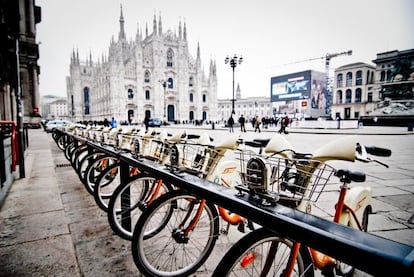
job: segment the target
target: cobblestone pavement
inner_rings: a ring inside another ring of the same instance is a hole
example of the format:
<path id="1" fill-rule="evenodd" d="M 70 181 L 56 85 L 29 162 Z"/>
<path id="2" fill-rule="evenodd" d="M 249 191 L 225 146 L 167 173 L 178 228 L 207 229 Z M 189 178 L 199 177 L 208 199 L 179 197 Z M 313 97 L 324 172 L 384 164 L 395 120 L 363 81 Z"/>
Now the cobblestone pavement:
<path id="1" fill-rule="evenodd" d="M 130 243 L 113 234 L 108 224 L 106 214 L 98 208 L 93 199 L 85 190 L 77 175 L 49 135 L 40 130 L 29 130 L 29 148 L 25 157 L 26 178 L 15 180 L 1 207 L 0 216 L 0 276 L 140 276 L 131 257 Z M 365 128 L 365 130 L 339 130 L 335 132 L 321 130 L 315 134 L 315 130 L 292 130 L 287 139 L 299 150 L 309 151 L 336 137 L 358 132 L 362 143 L 387 147 L 393 150 L 393 156 L 383 160 L 390 165 L 388 169 L 372 164 L 351 164 L 352 167 L 364 170 L 367 174 L 367 180 L 364 184 L 372 187 L 374 199 L 373 205 L 374 213 L 370 216 L 369 231 L 374 234 L 414 246 L 414 225 L 413 221 L 414 207 L 414 156 L 413 135 L 402 128 Z M 241 236 L 235 231 L 228 236 L 221 236 L 213 253 L 205 265 L 194 276 L 209 276 L 214 266 L 229 246 Z M 332 187 L 322 196 L 315 211 L 321 216 L 332 216 L 333 202 L 338 189 Z M 217 128 L 213 131 L 199 129 L 200 133 L 206 131 L 219 137 L 227 133 L 227 129 Z M 260 137 L 269 137 L 269 129 L 259 134 L 251 132 L 243 134 L 247 138 Z M 361 272 L 357 272 L 356 276 L 366 276 Z"/>

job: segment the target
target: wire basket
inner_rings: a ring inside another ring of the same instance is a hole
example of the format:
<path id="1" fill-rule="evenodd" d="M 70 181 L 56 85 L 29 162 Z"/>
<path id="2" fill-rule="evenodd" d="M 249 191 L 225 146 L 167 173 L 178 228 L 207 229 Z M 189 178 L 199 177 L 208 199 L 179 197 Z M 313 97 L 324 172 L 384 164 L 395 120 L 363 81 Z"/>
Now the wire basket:
<path id="1" fill-rule="evenodd" d="M 261 195 L 272 195 L 272 199 L 282 204 L 294 207 L 296 207 L 304 200 L 316 202 L 324 189 L 330 178 L 334 174 L 335 169 L 327 164 L 309 158 L 295 159 L 290 159 L 277 156 L 269 156 L 259 155 L 251 151 L 241 151 L 239 154 L 242 182 L 244 187 L 251 193 Z"/>
<path id="2" fill-rule="evenodd" d="M 171 147 L 170 162 L 169 166 L 173 169 L 177 169 L 183 171 L 193 174 L 202 178 L 205 178 L 213 172 L 221 158 L 223 157 L 223 154 L 213 148 L 215 147 L 211 145 L 205 145 L 196 143 L 188 142 L 179 142 L 181 143 L 172 144 Z"/>

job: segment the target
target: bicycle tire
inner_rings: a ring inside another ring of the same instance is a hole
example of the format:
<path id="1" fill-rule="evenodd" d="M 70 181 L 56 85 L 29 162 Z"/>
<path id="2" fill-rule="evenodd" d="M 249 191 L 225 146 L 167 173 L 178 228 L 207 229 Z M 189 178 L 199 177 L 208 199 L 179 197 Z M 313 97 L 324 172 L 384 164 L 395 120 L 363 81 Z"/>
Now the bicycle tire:
<path id="1" fill-rule="evenodd" d="M 355 271 L 355 267 L 352 266 L 340 261 L 337 261 L 335 268 L 337 276 L 338 275 L 345 276 L 345 277 L 349 276 L 353 276 Z M 369 215 L 372 211 L 372 209 L 370 205 L 365 208 L 362 217 L 361 224 L 362 230 L 360 231 L 366 232 L 368 231 Z M 349 223 L 347 227 L 351 227 Z"/>
<path id="2" fill-rule="evenodd" d="M 104 155 L 104 153 L 98 152 L 95 150 L 93 150 L 93 152 L 88 154 L 82 158 L 82 159 L 79 163 L 78 175 L 80 180 L 82 181 L 84 180 L 84 176 L 86 172 L 86 170 L 89 164 L 91 163 L 100 156 Z"/>
<path id="3" fill-rule="evenodd" d="M 97 177 L 95 185 L 93 187 L 93 195 L 96 203 L 103 211 L 108 212 L 108 203 L 110 198 L 115 190 L 121 183 L 120 174 L 119 175 L 120 167 L 120 163 L 116 163 L 109 166 L 103 170 L 101 174 Z"/>
<path id="4" fill-rule="evenodd" d="M 103 160 L 108 159 L 111 164 L 117 163 L 118 159 L 114 157 L 107 155 L 103 155 L 98 158 L 90 163 L 85 171 L 84 178 L 82 181 L 86 189 L 89 193 L 93 195 L 94 191 L 94 187 L 97 180 L 97 179 L 104 169 L 110 165 L 106 165 L 105 167 L 101 167 L 100 164 Z"/>
<path id="5" fill-rule="evenodd" d="M 264 228 L 259 228 L 249 233 L 243 237 L 231 247 L 221 260 L 213 273 L 212 277 L 235 276 L 262 276 L 261 271 L 268 255 L 271 243 L 277 243 L 277 249 L 270 270 L 266 276 L 281 276 L 288 260 L 293 241 L 269 230 Z M 299 276 L 314 277 L 314 271 L 312 261 L 308 251 L 305 247 L 301 247 L 291 276 Z"/>
<path id="6" fill-rule="evenodd" d="M 70 161 L 72 153 L 75 148 L 75 142 L 73 141 L 67 145 L 64 151 L 65 156 L 68 161 Z"/>
<path id="7" fill-rule="evenodd" d="M 132 243 L 131 243 L 134 262 L 140 271 L 146 276 L 188 276 L 193 273 L 204 264 L 214 247 L 219 234 L 219 218 L 216 208 L 212 203 L 206 202 L 205 203 L 201 216 L 189 235 L 185 235 L 183 229 L 179 227 L 186 219 L 190 222 L 193 218 L 193 212 L 196 212 L 201 199 L 195 195 L 181 190 L 174 190 L 158 198 L 143 212 L 134 229 Z M 168 214 L 164 213 L 162 209 L 166 209 Z M 194 209 L 187 209 L 193 205 Z"/>
<path id="8" fill-rule="evenodd" d="M 147 208 L 148 202 L 148 197 L 151 197 L 154 187 L 157 186 L 157 179 L 150 176 L 140 176 L 140 177 L 132 180 L 126 184 L 117 187 L 109 201 L 108 208 L 108 221 L 113 231 L 122 238 L 128 240 L 132 240 L 133 229 L 142 213 Z M 173 190 L 172 185 L 162 182 L 159 195 L 162 195 L 169 191 Z"/>

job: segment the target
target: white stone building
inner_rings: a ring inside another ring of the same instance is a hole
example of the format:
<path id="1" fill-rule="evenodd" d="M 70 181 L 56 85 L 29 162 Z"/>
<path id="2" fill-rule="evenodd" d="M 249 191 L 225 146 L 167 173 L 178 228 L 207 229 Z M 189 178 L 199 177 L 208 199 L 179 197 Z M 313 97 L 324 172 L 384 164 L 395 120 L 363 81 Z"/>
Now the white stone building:
<path id="1" fill-rule="evenodd" d="M 335 69 L 334 84 L 333 101 L 331 109 L 332 109 L 332 116 L 334 119 L 339 117 L 343 119 L 359 119 L 359 117 L 367 114 L 375 109 L 375 105 L 380 101 L 380 97 L 379 90 L 375 83 L 375 66 L 364 63 L 352 63 L 354 64 L 345 65 Z"/>
<path id="2" fill-rule="evenodd" d="M 145 116 L 155 117 L 170 121 L 203 120 L 216 120 L 217 108 L 217 85 L 216 62 L 211 59 L 207 76 L 204 72 L 200 56 L 200 45 L 197 46 L 197 55 L 195 59 L 189 54 L 186 24 L 179 23 L 178 34 L 170 30 L 163 31 L 161 16 L 157 19 L 154 14 L 152 34 L 148 34 L 148 26 L 144 34 L 138 29 L 135 38 L 130 41 L 126 39 L 124 28 L 124 19 L 121 7 L 119 36 L 116 41 L 113 37 L 110 43 L 107 56 L 105 53 L 96 63 L 92 59 L 92 54 L 84 61 L 80 61 L 78 51 L 73 50 L 70 66 L 70 74 L 67 78 L 67 84 L 68 112 L 73 121 L 86 120 L 99 120 L 115 118 L 119 122 L 123 121 L 142 122 Z"/>

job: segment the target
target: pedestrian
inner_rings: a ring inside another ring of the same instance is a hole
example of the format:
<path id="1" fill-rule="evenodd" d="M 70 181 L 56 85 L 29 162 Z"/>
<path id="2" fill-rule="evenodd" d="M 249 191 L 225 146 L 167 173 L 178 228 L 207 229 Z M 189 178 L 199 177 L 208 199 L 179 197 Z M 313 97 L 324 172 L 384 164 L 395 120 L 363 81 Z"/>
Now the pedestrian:
<path id="1" fill-rule="evenodd" d="M 112 119 L 110 123 L 110 125 L 112 128 L 116 128 L 117 126 L 117 122 L 114 118 L 113 116 Z"/>
<path id="2" fill-rule="evenodd" d="M 104 118 L 104 119 L 103 123 L 104 127 L 109 127 L 109 122 L 107 118 Z"/>
<path id="3" fill-rule="evenodd" d="M 228 120 L 229 133 L 230 132 L 234 132 L 233 126 L 234 124 L 234 120 L 232 116 L 232 114 Z"/>
<path id="4" fill-rule="evenodd" d="M 144 122 L 146 133 L 148 131 L 149 127 L 149 116 L 147 115 L 145 115 Z"/>
<path id="5" fill-rule="evenodd" d="M 261 131 L 260 127 L 261 123 L 261 121 L 259 117 L 257 116 L 256 115 L 254 125 L 254 129 L 255 133 L 257 130 L 260 134 Z"/>
<path id="6" fill-rule="evenodd" d="M 285 115 L 282 119 L 281 117 L 280 123 L 281 121 L 281 126 L 279 130 L 279 133 L 289 134 L 288 133 L 286 129 L 287 125 L 288 126 L 290 122 L 289 116 L 285 113 Z"/>
<path id="7" fill-rule="evenodd" d="M 245 123 L 245 119 L 243 115 L 241 115 L 238 121 L 240 124 L 241 132 L 246 132 Z"/>

